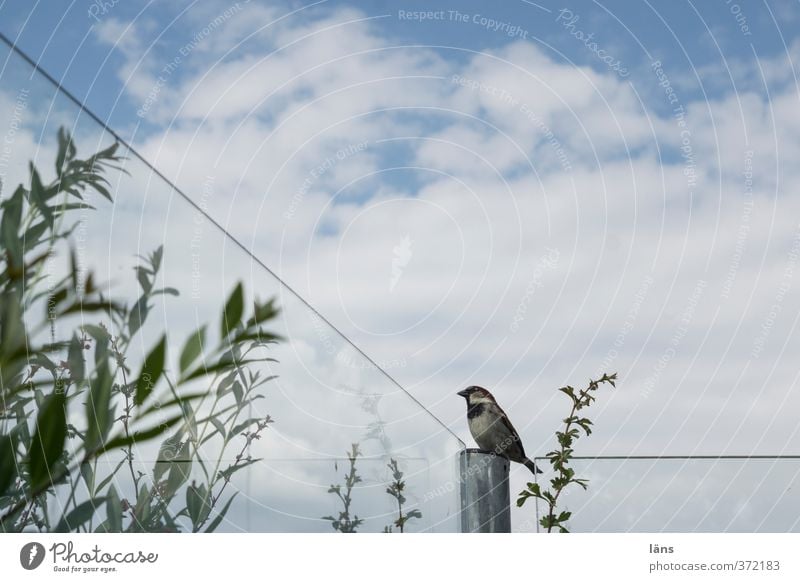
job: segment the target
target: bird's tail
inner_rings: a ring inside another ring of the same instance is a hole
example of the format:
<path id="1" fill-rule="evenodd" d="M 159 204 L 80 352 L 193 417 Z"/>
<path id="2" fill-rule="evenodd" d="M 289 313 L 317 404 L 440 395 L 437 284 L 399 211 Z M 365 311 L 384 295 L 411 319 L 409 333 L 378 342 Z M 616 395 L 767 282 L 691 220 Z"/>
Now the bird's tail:
<path id="1" fill-rule="evenodd" d="M 527 458 L 525 458 L 523 462 L 524 465 L 535 474 L 541 474 L 542 472 L 535 464 L 534 462 Z"/>

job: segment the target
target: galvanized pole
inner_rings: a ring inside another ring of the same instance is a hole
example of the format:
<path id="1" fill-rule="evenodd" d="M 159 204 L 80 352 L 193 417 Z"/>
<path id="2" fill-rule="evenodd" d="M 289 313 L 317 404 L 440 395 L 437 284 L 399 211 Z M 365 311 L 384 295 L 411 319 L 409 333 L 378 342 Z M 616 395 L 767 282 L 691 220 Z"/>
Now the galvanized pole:
<path id="1" fill-rule="evenodd" d="M 461 452 L 460 460 L 461 480 L 461 530 L 466 533 L 511 533 L 510 511 L 509 461 L 492 453 L 475 449 L 467 449 Z"/>

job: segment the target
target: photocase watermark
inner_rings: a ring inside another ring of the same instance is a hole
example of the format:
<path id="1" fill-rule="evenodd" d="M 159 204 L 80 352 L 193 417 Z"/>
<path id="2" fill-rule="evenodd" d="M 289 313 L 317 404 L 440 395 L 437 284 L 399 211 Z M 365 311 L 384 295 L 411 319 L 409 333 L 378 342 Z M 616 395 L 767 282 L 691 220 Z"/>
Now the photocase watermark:
<path id="1" fill-rule="evenodd" d="M 371 370 L 377 368 L 385 370 L 408 367 L 406 358 L 377 360 L 373 363 L 369 360 L 361 356 L 356 357 L 350 352 L 340 351 L 336 356 L 336 361 L 347 367 L 352 369 Z"/>
<path id="2" fill-rule="evenodd" d="M 45 559 L 46 553 L 44 546 L 40 543 L 36 542 L 30 542 L 25 544 L 20 551 L 20 565 L 26 570 L 34 570 L 40 566 Z"/>
<path id="3" fill-rule="evenodd" d="M 195 48 L 227 21 L 242 10 L 244 5 L 248 4 L 250 0 L 238 1 L 211 20 L 197 32 L 191 40 L 183 45 L 168 63 L 163 66 L 154 84 L 141 107 L 137 111 L 137 116 L 143 118 L 157 101 L 162 90 L 166 85 L 170 77 L 178 70 L 184 59 L 190 55 Z"/>
<path id="4" fill-rule="evenodd" d="M 741 6 L 731 0 L 724 0 L 729 9 L 729 12 L 733 15 L 741 33 L 745 36 L 752 36 L 747 19 L 742 10 Z"/>
<path id="5" fill-rule="evenodd" d="M 94 0 L 89 6 L 87 10 L 87 16 L 94 19 L 96 22 L 100 22 L 100 17 L 109 13 L 121 0 Z"/>
<path id="6" fill-rule="evenodd" d="M 203 182 L 201 197 L 198 203 L 199 210 L 195 210 L 192 222 L 192 235 L 189 242 L 191 263 L 191 291 L 190 295 L 192 299 L 199 299 L 201 295 L 201 259 L 202 239 L 205 226 L 207 220 L 205 215 L 208 211 L 208 200 L 213 194 L 215 177 L 209 174 Z"/>
<path id="7" fill-rule="evenodd" d="M 791 247 L 787 255 L 786 262 L 776 294 L 765 318 L 761 325 L 761 330 L 755 340 L 750 354 L 752 359 L 758 359 L 763 351 L 767 340 L 783 307 L 783 303 L 787 294 L 791 288 L 795 270 L 800 256 L 800 224 L 793 238 Z"/>
<path id="8" fill-rule="evenodd" d="M 517 107 L 520 101 L 505 89 L 456 74 L 451 77 L 451 82 L 460 86 L 492 96 L 512 107 Z"/>
<path id="9" fill-rule="evenodd" d="M 82 206 L 79 211 L 77 223 L 75 231 L 77 280 L 78 284 L 77 292 L 83 295 L 85 284 L 85 280 L 89 270 L 86 259 L 87 243 L 89 239 L 88 228 L 90 217 L 89 213 L 91 209 L 91 200 L 97 195 L 92 191 L 84 193 L 86 205 Z"/>
<path id="10" fill-rule="evenodd" d="M 752 162 L 754 154 L 753 150 L 746 150 L 745 155 L 743 176 L 744 180 L 744 198 L 742 211 L 733 254 L 730 261 L 727 275 L 722 287 L 721 298 L 728 299 L 739 268 L 751 227 L 750 224 L 754 206 L 753 195 L 753 166 Z"/>
<path id="11" fill-rule="evenodd" d="M 599 376 L 607 370 L 611 369 L 613 362 L 618 358 L 620 349 L 624 346 L 627 336 L 633 328 L 645 299 L 654 282 L 652 275 L 647 275 L 635 293 L 633 301 L 627 313 L 622 325 L 614 339 L 612 346 L 608 351 L 594 375 Z"/>
<path id="12" fill-rule="evenodd" d="M 528 39 L 529 32 L 520 26 L 508 21 L 494 19 L 478 13 L 468 13 L 454 10 L 410 11 L 404 10 L 398 10 L 398 20 L 419 22 L 432 21 L 446 21 L 477 25 L 491 32 L 503 34 L 510 38 Z"/>
<path id="13" fill-rule="evenodd" d="M 320 317 L 313 313 L 312 318 L 312 324 L 319 339 L 324 352 L 330 355 L 337 353 L 337 348 L 333 341 L 332 332 L 331 327 L 324 322 Z"/>
<path id="14" fill-rule="evenodd" d="M 516 333 L 519 329 L 519 324 L 525 319 L 528 309 L 530 303 L 537 290 L 543 286 L 542 278 L 547 271 L 555 269 L 558 263 L 560 252 L 556 249 L 546 248 L 547 254 L 539 258 L 535 264 L 532 276 L 528 283 L 525 293 L 516 309 L 512 322 L 509 329 L 511 333 Z"/>
<path id="15" fill-rule="evenodd" d="M 580 15 L 574 14 L 571 9 L 563 8 L 557 14 L 555 21 L 560 24 L 575 38 L 579 41 L 599 59 L 607 65 L 609 69 L 615 72 L 622 78 L 628 77 L 630 73 L 620 60 L 611 55 L 604 49 L 599 46 L 598 42 L 594 39 L 595 33 L 586 33 L 575 25 L 580 19 Z"/>
<path id="16" fill-rule="evenodd" d="M 466 483 L 469 478 L 486 470 L 486 468 L 492 464 L 497 457 L 506 458 L 503 454 L 507 447 L 515 443 L 516 437 L 507 437 L 495 446 L 493 450 L 489 451 L 484 451 L 466 466 L 462 463 L 462 467 L 459 472 L 458 480 L 448 480 L 434 488 L 425 492 L 422 497 L 421 504 L 452 493 L 459 487 L 461 483 Z"/>
<path id="17" fill-rule="evenodd" d="M 523 103 L 519 109 L 526 117 L 530 121 L 541 131 L 550 146 L 554 151 L 557 158 L 563 170 L 568 171 L 572 170 L 571 163 L 560 141 L 555 136 L 553 132 L 545 122 L 539 117 L 537 113 L 530 109 L 527 104 Z"/>
<path id="18" fill-rule="evenodd" d="M 571 162 L 561 143 L 550 128 L 540 117 L 537 113 L 515 96 L 505 89 L 456 74 L 451 77 L 451 82 L 460 86 L 495 97 L 503 103 L 519 110 L 541 133 L 555 154 L 562 168 L 566 171 L 572 171 Z"/>
<path id="19" fill-rule="evenodd" d="M 408 234 L 400 240 L 398 244 L 393 247 L 393 257 L 391 263 L 391 275 L 389 285 L 389 292 L 393 292 L 401 278 L 405 268 L 409 264 L 413 254 L 413 242 Z"/>
<path id="20" fill-rule="evenodd" d="M 336 165 L 350 157 L 366 150 L 370 142 L 364 141 L 359 143 L 350 144 L 338 150 L 332 155 L 328 157 L 321 163 L 308 171 L 303 181 L 293 196 L 288 208 L 284 213 L 284 218 L 288 220 L 293 218 L 299 206 L 302 202 L 312 186 L 322 177 L 333 169 Z"/>
<path id="21" fill-rule="evenodd" d="M 18 91 L 11 114 L 8 127 L 5 133 L 0 151 L 0 194 L 6 182 L 7 171 L 16 137 L 21 127 L 24 113 L 28 106 L 28 101 L 31 90 L 23 88 Z"/>
<path id="22" fill-rule="evenodd" d="M 672 113 L 678 128 L 680 137 L 680 150 L 684 165 L 683 173 L 687 180 L 688 194 L 692 196 L 697 183 L 697 172 L 694 151 L 692 145 L 692 134 L 687 125 L 684 108 L 667 75 L 664 70 L 660 60 L 651 62 L 651 67 L 665 93 L 668 103 L 673 106 Z"/>
<path id="23" fill-rule="evenodd" d="M 677 354 L 677 349 L 680 344 L 686 335 L 693 319 L 699 302 L 703 295 L 708 284 L 706 281 L 701 279 L 697 281 L 685 307 L 678 325 L 673 334 L 670 340 L 670 345 L 665 350 L 654 365 L 652 374 L 645 380 L 642 391 L 642 395 L 645 399 L 652 393 L 659 380 L 662 373 Z"/>
<path id="24" fill-rule="evenodd" d="M 87 551 L 76 550 L 72 541 L 64 543 L 58 542 L 53 544 L 49 549 L 52 560 L 54 572 L 67 573 L 112 573 L 120 571 L 117 566 L 139 564 L 143 565 L 155 563 L 159 557 L 158 553 L 150 552 L 146 553 L 141 550 L 125 552 L 104 551 L 97 543 Z"/>

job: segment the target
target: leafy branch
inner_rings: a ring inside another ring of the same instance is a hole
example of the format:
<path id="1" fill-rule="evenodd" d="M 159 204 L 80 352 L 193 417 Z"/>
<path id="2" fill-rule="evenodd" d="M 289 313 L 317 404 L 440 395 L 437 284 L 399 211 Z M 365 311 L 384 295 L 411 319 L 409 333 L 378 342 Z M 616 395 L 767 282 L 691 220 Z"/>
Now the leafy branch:
<path id="1" fill-rule="evenodd" d="M 572 515 L 569 511 L 557 511 L 559 498 L 571 483 L 587 489 L 588 480 L 575 477 L 575 470 L 568 466 L 573 456 L 573 444 L 581 435 L 580 428 L 587 437 L 591 434 L 592 420 L 578 414 L 582 410 L 589 407 L 596 399 L 595 393 L 602 384 L 614 386 L 617 378 L 616 374 L 605 374 L 598 380 L 590 380 L 587 388 L 576 391 L 571 385 L 558 389 L 568 396 L 571 402 L 570 414 L 563 420 L 564 429 L 555 433 L 559 448 L 546 454 L 557 474 L 550 481 L 551 489 L 544 489 L 537 483 L 527 483 L 527 488 L 518 494 L 517 506 L 522 507 L 529 498 L 539 499 L 547 503 L 548 511 L 540 520 L 540 525 L 550 533 L 554 528 L 563 533 L 569 533 L 565 525 Z"/>
<path id="2" fill-rule="evenodd" d="M 398 508 L 398 517 L 392 524 L 399 529 L 400 533 L 404 533 L 405 525 L 412 519 L 422 519 L 422 514 L 420 510 L 414 509 L 403 513 L 403 507 L 406 502 L 406 499 L 403 493 L 405 489 L 406 484 L 403 478 L 404 474 L 400 469 L 395 459 L 390 459 L 388 466 L 392 473 L 393 479 L 386 491 L 390 496 L 394 497 L 397 502 Z M 392 533 L 392 526 L 385 526 L 384 533 Z"/>
<path id="3" fill-rule="evenodd" d="M 350 512 L 353 488 L 358 483 L 362 481 L 361 477 L 357 474 L 356 465 L 356 460 L 361 454 L 357 443 L 352 443 L 351 450 L 348 454 L 349 467 L 349 471 L 345 476 L 344 488 L 342 485 L 332 485 L 327 492 L 337 495 L 343 506 L 343 508 L 339 513 L 338 519 L 331 516 L 326 516 L 321 519 L 332 521 L 331 522 L 333 529 L 342 533 L 356 533 L 357 529 L 363 522 L 356 514 L 351 517 Z"/>
<path id="4" fill-rule="evenodd" d="M 254 302 L 248 318 L 241 283 L 235 287 L 225 303 L 219 326 L 219 344 L 209 350 L 204 325 L 189 336 L 180 352 L 178 372 L 170 378 L 166 332 L 144 354 L 137 370 L 132 370 L 127 357 L 158 296 L 177 296 L 177 289 L 158 285 L 164 250 L 160 246 L 133 267 L 141 293 L 131 305 L 104 297 L 91 272 L 81 273 L 74 250 L 69 252 L 67 273 L 53 282 L 48 263 L 61 245 L 67 247 L 79 221 L 68 225 L 72 211 L 92 208 L 84 198 L 92 189 L 113 203 L 105 170 L 118 169 L 117 143 L 85 159 L 79 159 L 71 136 L 63 129 L 59 131 L 54 181 L 46 183 L 33 163 L 29 168 L 29 181 L 0 203 L 0 531 L 179 531 L 181 518 L 190 518 L 194 532 L 206 524 L 234 474 L 256 461 L 245 453 L 272 419 L 244 417 L 262 385 L 274 378 L 248 368 L 251 363 L 276 361 L 259 353 L 280 338 L 262 327 L 279 313 L 273 301 Z M 134 448 L 164 435 L 152 475 L 135 469 Z M 186 506 L 175 508 L 173 502 L 194 466 L 202 469 L 205 484 L 187 486 Z M 223 451 L 239 435 L 246 441 L 231 465 L 220 468 Z M 213 470 L 199 449 L 212 438 L 223 441 Z M 131 495 L 124 497 L 112 485 L 120 471 L 130 474 Z M 69 487 L 65 504 L 58 504 L 59 516 L 48 504 L 59 487 Z M 115 451 L 123 456 L 109 472 L 97 459 Z M 231 496 L 204 531 L 213 531 L 221 521 L 235 496 Z M 56 337 L 56 323 L 66 322 L 67 337 Z M 92 521 L 104 506 L 106 519 L 98 525 Z M 208 414 L 205 400 L 214 399 Z M 200 391 L 189 392 L 189 387 L 199 385 Z"/>

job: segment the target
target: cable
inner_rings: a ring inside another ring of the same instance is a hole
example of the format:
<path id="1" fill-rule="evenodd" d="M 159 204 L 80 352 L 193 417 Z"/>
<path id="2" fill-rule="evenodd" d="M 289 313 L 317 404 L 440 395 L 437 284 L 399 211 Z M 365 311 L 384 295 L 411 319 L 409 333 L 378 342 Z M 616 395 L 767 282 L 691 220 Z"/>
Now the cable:
<path id="1" fill-rule="evenodd" d="M 438 418 L 423 405 L 390 375 L 335 326 L 288 284 L 279 277 L 241 242 L 227 231 L 176 185 L 167 178 L 134 148 L 59 82 L 48 73 L 4 34 L 0 31 L 0 40 L 25 61 L 39 74 L 54 86 L 56 90 L 65 96 L 120 143 L 148 168 L 166 183 L 181 197 L 251 258 L 292 295 L 296 298 L 333 330 L 359 354 L 375 367 L 375 369 L 409 397 L 416 404 L 423 410 L 464 448 L 465 444 Z"/>

